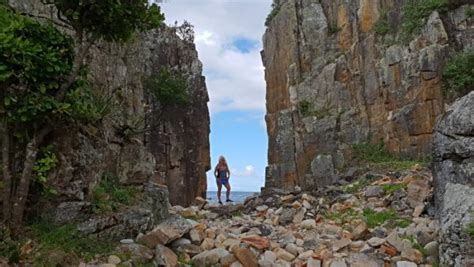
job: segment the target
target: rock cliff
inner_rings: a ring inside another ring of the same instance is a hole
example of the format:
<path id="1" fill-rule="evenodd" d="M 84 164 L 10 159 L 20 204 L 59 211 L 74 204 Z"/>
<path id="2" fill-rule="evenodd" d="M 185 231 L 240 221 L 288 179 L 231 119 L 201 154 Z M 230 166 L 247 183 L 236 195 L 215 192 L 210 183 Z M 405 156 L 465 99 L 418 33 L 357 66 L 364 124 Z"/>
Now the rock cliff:
<path id="1" fill-rule="evenodd" d="M 264 50 L 262 54 L 267 85 L 267 113 L 266 117 L 269 139 L 269 145 L 266 187 L 279 187 L 290 189 L 297 185 L 306 188 L 316 187 L 333 182 L 339 170 L 352 164 L 352 145 L 364 142 L 378 142 L 382 140 L 388 150 L 394 154 L 411 158 L 422 158 L 430 155 L 432 134 L 436 119 L 444 110 L 441 75 L 443 66 L 456 51 L 467 50 L 474 46 L 472 35 L 474 24 L 466 1 L 452 2 L 443 12 L 433 9 L 426 17 L 417 33 L 407 35 L 401 25 L 408 19 L 403 12 L 406 1 L 394 0 L 383 1 L 365 0 L 354 1 L 306 0 L 284 0 L 276 2 L 276 7 L 269 18 L 267 30 L 263 38 Z"/>
<path id="2" fill-rule="evenodd" d="M 202 66 L 193 43 L 178 36 L 174 28 L 164 27 L 138 34 L 133 40 L 125 44 L 98 42 L 93 45 L 84 60 L 88 67 L 88 79 L 97 97 L 103 101 L 110 112 L 96 125 L 71 129 L 66 127 L 56 132 L 49 142 L 54 145 L 58 160 L 57 166 L 48 179 L 48 189 L 56 194 L 53 200 L 34 202 L 30 202 L 30 211 L 38 210 L 57 211 L 56 221 L 66 223 L 60 215 L 72 210 L 81 213 L 82 218 L 87 217 L 95 189 L 106 175 L 116 177 L 121 186 L 133 186 L 143 189 L 146 201 L 139 203 L 139 210 L 136 214 L 119 216 L 105 222 L 98 222 L 105 230 L 119 223 L 133 225 L 133 220 L 139 223 L 141 215 L 162 218 L 167 216 L 168 202 L 168 191 L 155 184 L 164 184 L 168 186 L 170 199 L 173 204 L 188 205 L 197 196 L 205 196 L 206 188 L 206 172 L 210 166 L 209 145 L 209 113 L 207 107 L 208 98 L 205 80 L 202 74 Z M 163 68 L 169 69 L 182 75 L 187 82 L 187 90 L 190 97 L 190 103 L 175 109 L 161 110 L 159 103 L 155 103 L 143 82 L 152 75 L 158 73 Z M 40 20 L 44 17 L 50 17 L 57 20 L 54 7 L 44 5 L 39 1 L 9 1 L 13 7 Z M 68 27 L 58 20 L 58 27 L 68 33 Z M 153 222 L 145 218 L 145 225 L 152 226 Z M 96 232 L 101 230 L 90 228 L 84 232 Z M 68 213 L 70 220 L 78 219 Z"/>
<path id="3" fill-rule="evenodd" d="M 474 262 L 474 252 L 472 244 L 472 238 L 467 233 L 466 229 L 474 226 L 474 128 L 474 91 L 454 103 L 438 123 L 435 130 L 433 145 L 433 170 L 435 186 L 435 201 L 437 205 L 441 228 L 440 237 L 440 263 L 446 266 L 471 266 Z"/>

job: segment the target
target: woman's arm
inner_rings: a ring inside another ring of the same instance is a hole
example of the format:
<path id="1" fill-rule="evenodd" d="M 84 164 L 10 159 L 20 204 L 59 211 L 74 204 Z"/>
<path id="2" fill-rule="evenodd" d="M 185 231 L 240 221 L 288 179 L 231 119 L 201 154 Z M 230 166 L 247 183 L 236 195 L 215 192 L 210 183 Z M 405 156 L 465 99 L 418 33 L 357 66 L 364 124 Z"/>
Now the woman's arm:
<path id="1" fill-rule="evenodd" d="M 227 169 L 227 179 L 231 179 L 230 178 L 231 175 L 230 170 Z"/>
<path id="2" fill-rule="evenodd" d="M 218 171 L 217 166 L 214 171 L 214 174 L 215 178 L 218 178 Z"/>

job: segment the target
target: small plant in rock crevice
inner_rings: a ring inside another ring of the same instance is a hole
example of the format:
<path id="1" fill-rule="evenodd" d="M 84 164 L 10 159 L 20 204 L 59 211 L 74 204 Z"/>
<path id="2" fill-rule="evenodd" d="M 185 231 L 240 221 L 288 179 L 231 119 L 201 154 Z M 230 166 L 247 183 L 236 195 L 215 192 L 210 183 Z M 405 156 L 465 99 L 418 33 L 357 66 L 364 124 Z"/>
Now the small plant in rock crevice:
<path id="1" fill-rule="evenodd" d="M 414 35 L 419 34 L 427 19 L 433 11 L 443 12 L 448 9 L 448 0 L 412 0 L 407 2 L 403 8 L 402 38 L 403 40 L 408 40 Z"/>
<path id="2" fill-rule="evenodd" d="M 449 97 L 463 96 L 467 94 L 474 89 L 474 49 L 469 50 L 465 51 L 459 53 L 448 61 L 446 65 L 443 69 L 443 73 L 442 74 L 445 85 L 445 95 Z"/>
<path id="3" fill-rule="evenodd" d="M 379 20 L 375 23 L 374 27 L 374 31 L 378 34 L 380 35 L 384 35 L 391 32 L 392 30 L 389 24 L 388 19 L 388 10 L 383 10 L 381 13 Z"/>
<path id="4" fill-rule="evenodd" d="M 271 11 L 267 17 L 265 22 L 265 26 L 269 26 L 271 22 L 274 18 L 280 12 L 281 6 L 280 0 L 274 0 L 272 4 L 272 8 Z"/>
<path id="5" fill-rule="evenodd" d="M 391 210 L 386 210 L 378 212 L 368 208 L 367 208 L 363 210 L 363 216 L 369 228 L 372 228 L 383 225 L 386 222 L 390 220 L 394 220 L 398 218 L 395 212 Z"/>
<path id="6" fill-rule="evenodd" d="M 102 178 L 99 184 L 93 189 L 92 200 L 93 205 L 93 209 L 96 213 L 109 212 L 116 211 L 123 207 L 128 206 L 133 204 L 138 197 L 138 191 L 136 188 L 129 186 L 121 186 L 118 180 L 118 178 L 109 174 L 105 174 Z"/>

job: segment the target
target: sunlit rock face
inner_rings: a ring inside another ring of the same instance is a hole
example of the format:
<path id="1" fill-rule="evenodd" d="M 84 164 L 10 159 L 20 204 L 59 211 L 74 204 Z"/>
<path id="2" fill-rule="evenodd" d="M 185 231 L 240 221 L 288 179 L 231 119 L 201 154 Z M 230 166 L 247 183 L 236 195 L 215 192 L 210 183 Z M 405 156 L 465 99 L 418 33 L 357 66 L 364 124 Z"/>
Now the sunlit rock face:
<path id="1" fill-rule="evenodd" d="M 150 182 L 167 185 L 169 190 L 169 197 L 172 204 L 187 205 L 198 196 L 205 196 L 207 186 L 206 181 L 206 172 L 210 167 L 209 140 L 210 122 L 207 104 L 209 100 L 205 80 L 202 74 L 202 67 L 194 43 L 181 39 L 171 27 L 163 27 L 142 33 L 137 33 L 131 41 L 124 44 L 97 42 L 92 46 L 90 52 L 83 58 L 88 67 L 88 78 L 95 93 L 99 98 L 108 100 L 110 111 L 102 121 L 95 125 L 73 129 L 60 125 L 51 140 L 57 152 L 59 162 L 56 170 L 51 175 L 49 182 L 58 195 L 53 201 L 43 204 L 49 207 L 58 206 L 62 203 L 79 202 L 77 206 L 84 207 L 83 203 L 91 200 L 94 189 L 104 175 L 117 177 L 119 184 L 141 186 Z M 190 103 L 176 108 L 172 107 L 162 111 L 160 105 L 154 101 L 144 83 L 146 78 L 159 72 L 164 67 L 180 73 L 187 80 Z M 69 27 L 60 27 L 66 23 L 58 20 L 54 6 L 44 5 L 38 0 L 16 0 L 9 2 L 13 7 L 43 22 L 45 16 L 56 21 L 56 26 L 66 33 L 73 35 Z"/>
<path id="2" fill-rule="evenodd" d="M 412 158 L 422 158 L 430 155 L 432 134 L 436 119 L 444 110 L 441 75 L 442 69 L 448 59 L 457 51 L 474 47 L 472 17 L 468 17 L 466 11 L 469 6 L 462 2 L 452 4 L 449 11 L 441 14 L 435 11 L 427 18 L 419 34 L 404 41 L 400 38 L 404 1 L 396 0 L 381 1 L 367 0 L 350 1 L 316 0 L 282 0 L 279 12 L 271 21 L 263 38 L 264 43 L 263 60 L 267 85 L 267 129 L 269 137 L 269 145 L 266 187 L 278 187 L 289 189 L 297 185 L 306 188 L 312 188 L 333 182 L 342 168 L 352 166 L 351 144 L 369 141 L 376 142 L 382 140 L 389 151 L 395 154 Z M 383 19 L 391 30 L 383 34 L 376 33 L 377 22 Z"/>

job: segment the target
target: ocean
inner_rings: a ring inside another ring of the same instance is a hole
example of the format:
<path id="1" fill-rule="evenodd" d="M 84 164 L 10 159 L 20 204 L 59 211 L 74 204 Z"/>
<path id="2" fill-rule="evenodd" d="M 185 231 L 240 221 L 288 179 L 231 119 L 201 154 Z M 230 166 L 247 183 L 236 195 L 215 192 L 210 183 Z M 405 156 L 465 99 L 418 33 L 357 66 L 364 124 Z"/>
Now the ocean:
<path id="1" fill-rule="evenodd" d="M 231 195 L 230 197 L 234 202 L 235 203 L 243 203 L 247 197 L 248 197 L 254 194 L 258 194 L 258 192 L 243 192 L 237 191 L 235 192 L 231 191 Z M 211 203 L 217 203 L 218 201 L 217 196 L 217 192 L 215 191 L 208 191 L 207 194 L 207 200 Z M 221 196 L 222 201 L 225 202 L 226 199 L 225 190 L 223 190 Z"/>

